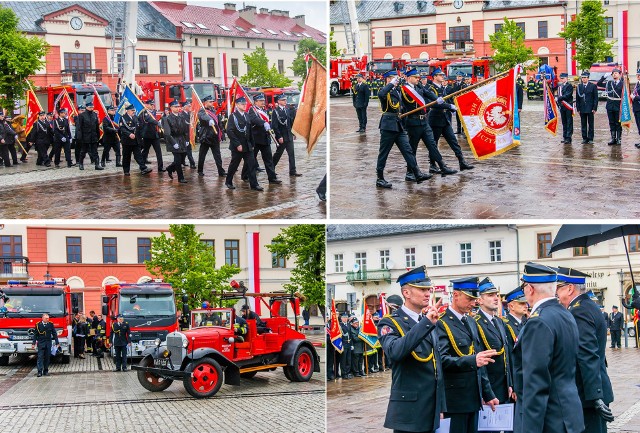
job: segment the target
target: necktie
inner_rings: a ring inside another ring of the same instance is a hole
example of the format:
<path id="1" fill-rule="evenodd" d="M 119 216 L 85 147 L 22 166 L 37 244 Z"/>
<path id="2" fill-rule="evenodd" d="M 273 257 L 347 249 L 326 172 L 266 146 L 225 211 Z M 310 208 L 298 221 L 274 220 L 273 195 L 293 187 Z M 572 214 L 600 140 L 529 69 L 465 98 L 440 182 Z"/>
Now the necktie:
<path id="1" fill-rule="evenodd" d="M 421 313 L 418 317 L 418 322 L 422 320 L 424 317 Z"/>
<path id="2" fill-rule="evenodd" d="M 463 316 L 461 320 L 467 330 L 469 334 L 469 335 L 473 336 L 473 334 L 471 330 L 470 325 L 469 325 L 467 316 Z"/>

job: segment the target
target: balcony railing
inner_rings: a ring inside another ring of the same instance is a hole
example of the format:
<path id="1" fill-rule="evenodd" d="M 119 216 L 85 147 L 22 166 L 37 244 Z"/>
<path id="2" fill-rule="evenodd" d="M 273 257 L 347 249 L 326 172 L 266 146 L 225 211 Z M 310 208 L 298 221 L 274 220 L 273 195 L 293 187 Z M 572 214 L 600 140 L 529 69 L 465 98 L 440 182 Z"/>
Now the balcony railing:
<path id="1" fill-rule="evenodd" d="M 365 270 L 363 271 L 351 271 L 347 272 L 347 282 L 351 283 L 351 284 L 359 282 L 361 283 L 372 282 L 379 283 L 377 282 L 384 281 L 391 284 L 391 272 L 388 270 Z"/>
<path id="2" fill-rule="evenodd" d="M 68 84 L 73 82 L 77 82 L 92 83 L 102 81 L 102 69 L 65 69 L 61 71 L 61 84 Z"/>
<path id="3" fill-rule="evenodd" d="M 470 40 L 443 40 L 443 52 L 447 54 L 462 53 L 462 54 L 475 52 L 473 40 L 469 39 Z"/>
<path id="4" fill-rule="evenodd" d="M 21 256 L 4 256 L 0 258 L 0 279 L 18 279 L 29 278 L 28 266 L 29 260 L 27 257 Z"/>

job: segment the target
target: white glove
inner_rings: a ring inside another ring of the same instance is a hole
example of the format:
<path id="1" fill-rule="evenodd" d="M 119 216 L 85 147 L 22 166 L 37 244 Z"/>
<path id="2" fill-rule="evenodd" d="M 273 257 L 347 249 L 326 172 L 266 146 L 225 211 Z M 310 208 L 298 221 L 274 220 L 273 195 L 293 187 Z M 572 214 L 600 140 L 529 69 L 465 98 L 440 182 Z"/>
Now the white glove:
<path id="1" fill-rule="evenodd" d="M 177 143 L 176 142 L 173 146 L 173 148 L 177 150 L 178 148 L 179 150 L 179 144 Z"/>
<path id="2" fill-rule="evenodd" d="M 215 124 L 213 120 L 210 120 L 209 122 L 209 126 L 214 126 L 214 124 Z"/>
<path id="3" fill-rule="evenodd" d="M 439 104 L 444 104 L 444 99 L 442 97 L 438 97 L 436 101 Z"/>
<path id="4" fill-rule="evenodd" d="M 448 104 L 450 105 L 450 109 L 455 111 L 456 110 L 457 110 L 456 106 L 453 104 Z"/>
<path id="5" fill-rule="evenodd" d="M 269 123 L 267 122 L 265 122 L 264 125 L 265 130 L 268 131 L 272 128 L 271 127 Z"/>
<path id="6" fill-rule="evenodd" d="M 394 86 L 397 85 L 399 79 L 398 76 L 394 76 L 394 77 L 391 81 L 391 82 Z"/>
<path id="7" fill-rule="evenodd" d="M 67 141 L 65 137 L 62 137 L 61 140 L 62 142 L 66 143 L 66 141 Z"/>

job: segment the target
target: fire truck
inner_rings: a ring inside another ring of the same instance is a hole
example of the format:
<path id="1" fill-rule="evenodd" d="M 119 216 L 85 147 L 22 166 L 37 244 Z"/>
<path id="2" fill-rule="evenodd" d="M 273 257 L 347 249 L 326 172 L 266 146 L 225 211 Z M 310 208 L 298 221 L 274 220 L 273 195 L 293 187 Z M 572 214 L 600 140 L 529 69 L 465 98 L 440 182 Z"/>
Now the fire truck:
<path id="1" fill-rule="evenodd" d="M 168 334 L 178 330 L 178 324 L 174 291 L 173 287 L 167 283 L 154 282 L 142 283 L 129 283 L 122 282 L 115 284 L 109 284 L 105 286 L 105 294 L 102 298 L 102 313 L 105 318 L 107 327 L 107 337 L 109 338 L 113 324 L 118 314 L 122 314 L 125 320 L 130 325 L 132 346 L 128 354 L 133 357 L 140 356 L 148 347 L 153 347 L 156 340 L 164 341 Z"/>
<path id="2" fill-rule="evenodd" d="M 353 77 L 358 73 L 367 74 L 367 55 L 360 58 L 354 57 L 350 59 L 342 58 L 338 58 L 330 59 L 330 96 L 336 96 L 347 93 L 351 90 Z"/>
<path id="3" fill-rule="evenodd" d="M 445 72 L 447 67 L 452 60 L 446 59 L 433 58 L 429 60 L 414 60 L 410 61 L 405 65 L 409 68 L 418 70 L 419 73 L 428 73 L 430 76 L 435 69 L 439 68 Z"/>
<path id="4" fill-rule="evenodd" d="M 250 88 L 245 88 L 247 95 L 253 99 L 256 95 L 261 94 L 265 95 L 266 108 L 270 110 L 275 107 L 275 96 L 284 94 L 287 99 L 287 105 L 297 108 L 300 97 L 300 91 L 294 88 L 280 88 L 258 87 L 252 87 Z"/>
<path id="5" fill-rule="evenodd" d="M 36 323 L 40 321 L 44 313 L 49 314 L 50 320 L 56 329 L 62 353 L 56 358 L 65 364 L 70 362 L 71 348 L 72 313 L 77 312 L 77 305 L 72 309 L 72 304 L 70 288 L 62 278 L 49 281 L 19 280 L 8 280 L 7 285 L 0 287 L 0 366 L 8 366 L 10 355 L 25 356 L 38 353 L 36 347 L 32 344 L 32 340 Z"/>
<path id="6" fill-rule="evenodd" d="M 599 80 L 604 76 L 606 77 L 605 83 L 611 80 L 611 74 L 614 68 L 619 68 L 620 70 L 624 69 L 617 63 L 613 62 L 607 63 L 593 63 L 589 71 L 589 81 L 596 85 Z M 605 86 L 599 87 L 598 85 L 598 96 L 600 100 L 606 98 L 605 90 Z"/>
<path id="7" fill-rule="evenodd" d="M 494 75 L 495 75 L 495 62 L 489 57 L 484 57 L 480 58 L 464 58 L 450 61 L 447 66 L 446 72 L 449 80 L 455 80 L 458 72 L 461 72 L 465 74 L 471 74 L 472 79 L 472 83 L 476 83 L 480 77 L 480 79 L 486 79 Z"/>
<path id="8" fill-rule="evenodd" d="M 200 81 L 185 81 L 149 82 L 141 81 L 138 83 L 142 91 L 141 100 L 153 99 L 155 102 L 156 115 L 158 119 L 162 116 L 163 110 L 168 107 L 171 101 L 176 100 L 182 102 L 192 98 L 192 90 L 195 89 L 196 93 L 201 99 L 206 96 L 213 96 L 215 101 L 214 106 L 218 115 L 226 108 L 225 99 L 226 95 L 224 89 L 208 80 L 202 80 Z"/>
<path id="9" fill-rule="evenodd" d="M 136 370 L 140 384 L 149 391 L 158 392 L 165 390 L 176 380 L 180 380 L 189 394 L 196 398 L 207 398 L 216 394 L 223 382 L 229 385 L 241 385 L 240 378 L 251 378 L 261 371 L 273 371 L 281 367 L 286 378 L 293 382 L 309 382 L 314 372 L 320 372 L 319 356 L 313 346 L 297 328 L 297 320 L 292 324 L 287 318 L 278 315 L 283 302 L 292 302 L 296 316 L 299 305 L 299 295 L 284 293 L 246 293 L 246 287 L 244 291 L 224 293 L 221 300 L 254 298 L 263 302 L 269 309 L 271 317 L 260 319 L 267 324 L 268 332 L 258 332 L 257 321 L 253 319 L 247 320 L 248 330 L 245 334 L 235 325 L 236 311 L 232 308 L 211 308 L 190 310 L 190 330 L 168 334 L 165 346 L 157 339 L 155 347 L 146 351 L 139 365 L 131 367 Z"/>
<path id="10" fill-rule="evenodd" d="M 105 106 L 114 105 L 113 95 L 109 87 L 100 81 L 95 83 L 73 83 L 61 85 L 50 85 L 46 87 L 37 88 L 35 92 L 41 106 L 50 113 L 59 107 L 54 107 L 54 103 L 60 94 L 66 89 L 76 107 L 92 102 L 94 98 L 94 89 L 97 91 L 100 98 Z"/>

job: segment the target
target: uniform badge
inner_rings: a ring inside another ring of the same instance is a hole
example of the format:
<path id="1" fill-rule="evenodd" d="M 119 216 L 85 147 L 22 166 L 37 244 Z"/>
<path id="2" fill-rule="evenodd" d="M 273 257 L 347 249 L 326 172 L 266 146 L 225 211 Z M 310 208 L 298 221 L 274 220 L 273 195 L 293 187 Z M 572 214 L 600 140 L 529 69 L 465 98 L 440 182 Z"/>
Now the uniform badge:
<path id="1" fill-rule="evenodd" d="M 380 330 L 380 335 L 383 336 L 388 334 L 392 332 L 392 328 L 390 326 L 386 325 L 384 325 Z"/>

